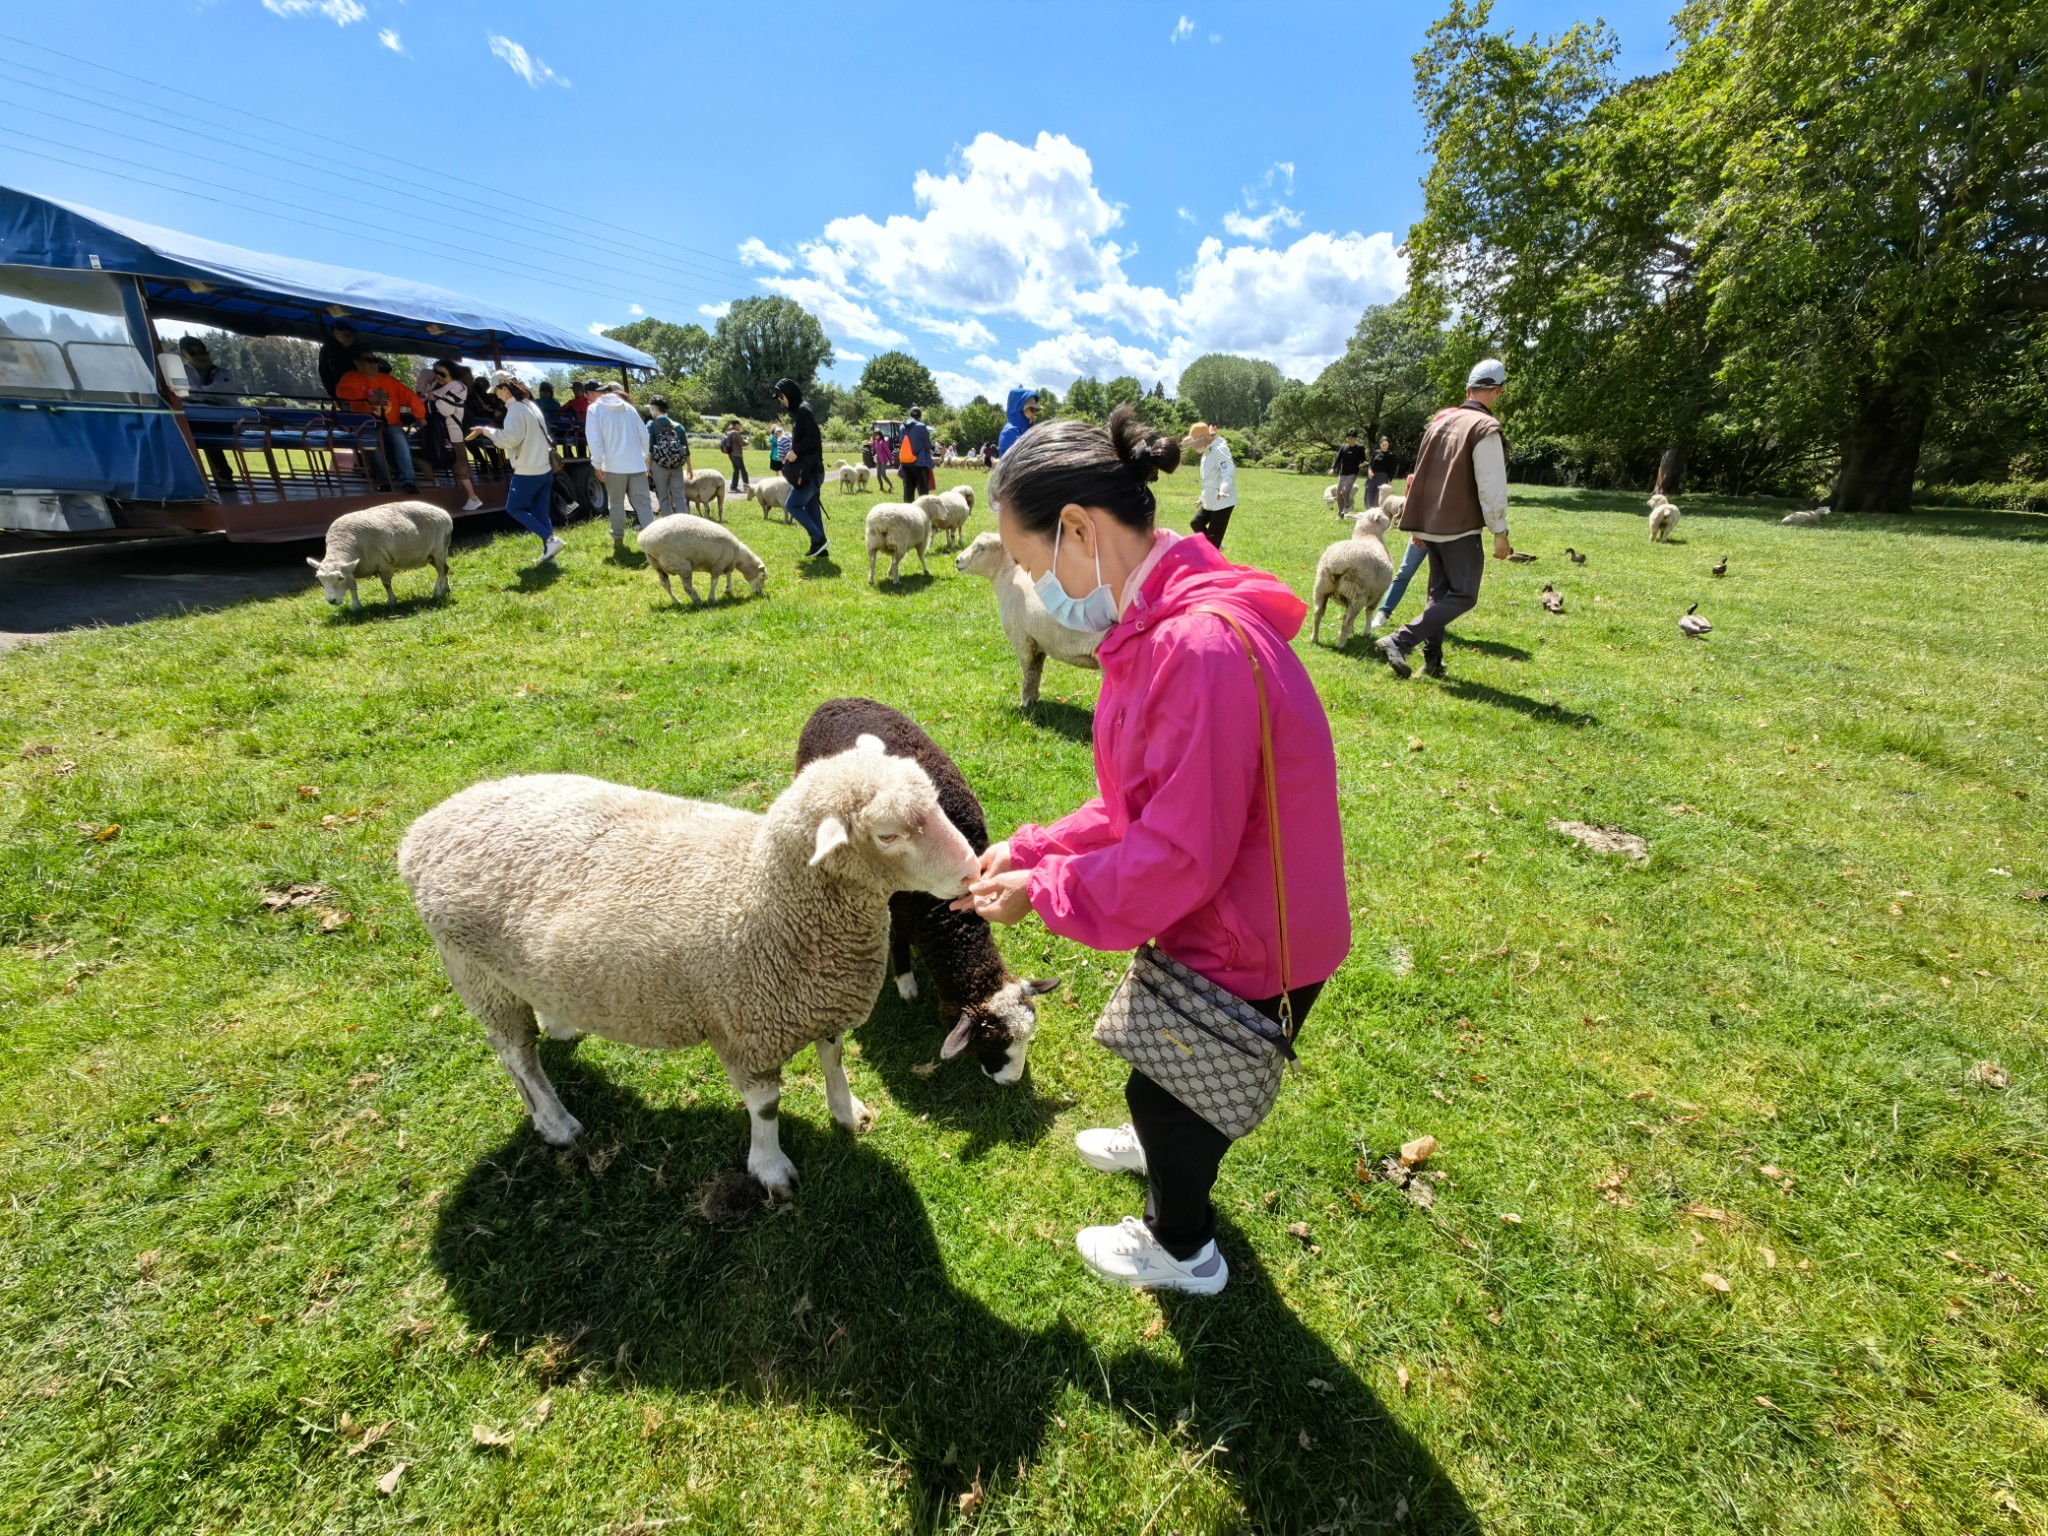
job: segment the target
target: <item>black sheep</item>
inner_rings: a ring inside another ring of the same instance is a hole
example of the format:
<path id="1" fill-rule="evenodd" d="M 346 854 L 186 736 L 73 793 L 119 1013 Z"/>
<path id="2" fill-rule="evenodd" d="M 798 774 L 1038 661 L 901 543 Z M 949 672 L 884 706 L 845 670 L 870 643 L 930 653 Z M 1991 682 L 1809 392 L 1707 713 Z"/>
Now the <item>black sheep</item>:
<path id="1" fill-rule="evenodd" d="M 955 1020 L 939 1052 L 943 1061 L 971 1049 L 985 1073 L 1001 1084 L 1015 1083 L 1023 1074 L 1029 1041 L 1036 1026 L 1036 997 L 1057 987 L 1057 979 L 1021 980 L 1007 971 L 986 921 L 974 912 L 954 912 L 946 902 L 921 892 L 899 892 L 891 897 L 891 966 L 900 995 L 907 999 L 918 995 L 911 950 L 922 958 L 938 989 L 941 1020 Z M 797 768 L 854 747 L 862 733 L 877 736 L 890 754 L 914 758 L 932 779 L 942 808 L 978 854 L 989 845 L 981 806 L 954 761 L 906 714 L 867 698 L 841 698 L 820 705 L 805 724 L 798 743 Z"/>

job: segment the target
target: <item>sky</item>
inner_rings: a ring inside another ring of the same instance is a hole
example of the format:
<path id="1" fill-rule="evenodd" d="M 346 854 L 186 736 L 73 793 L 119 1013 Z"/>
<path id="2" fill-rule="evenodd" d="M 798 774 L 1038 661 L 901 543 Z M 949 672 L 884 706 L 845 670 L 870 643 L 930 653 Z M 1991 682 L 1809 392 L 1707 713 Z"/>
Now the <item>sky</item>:
<path id="1" fill-rule="evenodd" d="M 0 182 L 229 243 L 431 282 L 576 329 L 603 330 L 646 314 L 710 327 L 736 297 L 781 292 L 818 315 L 835 347 L 834 379 L 850 385 L 873 354 L 900 347 L 928 364 L 949 401 L 1127 373 L 1174 390 L 1181 367 L 1209 350 L 1263 357 L 1306 380 L 1340 352 L 1362 309 L 1403 291 L 1402 239 L 1420 212 L 1425 159 L 1411 61 L 1439 7 L 1424 0 L 1258 0 L 1254 4 L 1086 0 L 887 6 L 794 0 L 776 6 L 444 0 L 84 0 L 0 10 Z M 1494 25 L 1543 35 L 1598 17 L 1618 32 L 1623 76 L 1654 71 L 1668 62 L 1673 1 L 1496 0 Z"/>

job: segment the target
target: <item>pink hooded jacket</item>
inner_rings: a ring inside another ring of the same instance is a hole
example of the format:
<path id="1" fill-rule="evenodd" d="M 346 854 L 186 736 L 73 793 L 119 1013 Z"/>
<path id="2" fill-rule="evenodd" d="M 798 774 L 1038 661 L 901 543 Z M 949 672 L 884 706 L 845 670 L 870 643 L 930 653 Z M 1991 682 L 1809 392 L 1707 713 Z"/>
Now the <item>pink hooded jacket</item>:
<path id="1" fill-rule="evenodd" d="M 1010 838 L 1013 867 L 1030 870 L 1029 901 L 1050 930 L 1100 950 L 1130 950 L 1155 938 L 1163 951 L 1239 997 L 1264 1000 L 1281 991 L 1277 925 L 1261 766 L 1256 690 L 1242 646 L 1228 623 L 1195 607 L 1224 608 L 1243 625 L 1265 674 L 1272 717 L 1291 943 L 1292 982 L 1297 987 L 1329 978 L 1348 953 L 1351 937 L 1333 743 L 1326 713 L 1290 643 L 1302 625 L 1307 607 L 1287 586 L 1264 572 L 1231 565 L 1202 537 L 1185 537 L 1166 550 L 1097 652 L 1105 676 L 1095 713 L 1094 756 L 1101 796 L 1050 826 L 1023 826 Z"/>

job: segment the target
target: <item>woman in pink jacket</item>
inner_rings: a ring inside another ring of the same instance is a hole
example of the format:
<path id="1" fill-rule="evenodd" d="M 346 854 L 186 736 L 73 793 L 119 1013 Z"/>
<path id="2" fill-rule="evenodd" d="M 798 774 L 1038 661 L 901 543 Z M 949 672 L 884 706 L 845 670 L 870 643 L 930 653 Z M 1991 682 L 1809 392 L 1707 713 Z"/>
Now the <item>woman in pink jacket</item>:
<path id="1" fill-rule="evenodd" d="M 1166 954 L 1277 1019 L 1280 1000 L 1280 963 L 1254 680 L 1237 633 L 1210 609 L 1224 609 L 1243 627 L 1267 680 L 1291 937 L 1292 1015 L 1299 1024 L 1350 948 L 1350 929 L 1332 739 L 1325 712 L 1292 646 L 1307 606 L 1272 575 L 1228 564 L 1207 541 L 1156 528 L 1152 479 L 1178 466 L 1178 443 L 1148 436 L 1127 406 L 1117 409 L 1105 430 L 1072 418 L 1036 428 L 1003 457 L 989 488 L 1003 542 L 1060 623 L 1105 635 L 1098 652 L 1104 678 L 1095 712 L 1094 755 L 1100 795 L 1050 826 L 1026 825 L 983 855 L 982 876 L 964 902 L 993 922 L 1016 923 L 1035 910 L 1050 930 L 1101 950 L 1131 950 L 1153 939 Z M 1130 1285 L 1212 1293 L 1228 1282 L 1210 1195 L 1229 1138 L 1136 1071 L 1126 1085 L 1129 1125 L 1081 1132 L 1076 1149 L 1093 1168 L 1144 1174 L 1150 1186 L 1144 1216 L 1077 1234 L 1081 1257 L 1100 1277 Z"/>

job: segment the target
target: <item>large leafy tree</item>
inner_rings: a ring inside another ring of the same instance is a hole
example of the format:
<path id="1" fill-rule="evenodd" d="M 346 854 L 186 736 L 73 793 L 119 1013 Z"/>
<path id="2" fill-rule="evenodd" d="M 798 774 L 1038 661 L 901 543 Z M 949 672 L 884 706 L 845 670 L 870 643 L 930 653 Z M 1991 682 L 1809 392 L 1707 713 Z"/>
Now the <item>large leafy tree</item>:
<path id="1" fill-rule="evenodd" d="M 1280 369 L 1269 361 L 1222 353 L 1209 353 L 1192 360 L 1180 374 L 1179 395 L 1197 412 L 1197 418 L 1221 427 L 1243 429 L 1257 426 L 1284 382 Z"/>
<path id="2" fill-rule="evenodd" d="M 1104 386 L 1093 375 L 1077 379 L 1069 391 L 1068 404 L 1072 414 L 1091 420 L 1106 420 L 1110 407 L 1105 397 Z"/>
<path id="3" fill-rule="evenodd" d="M 819 369 L 832 361 L 833 349 L 819 321 L 795 301 L 779 296 L 758 296 L 737 301 L 719 321 L 705 368 L 713 410 L 755 416 L 774 409 L 772 394 L 774 384 L 784 376 L 794 380 L 808 393 L 813 390 Z"/>
<path id="4" fill-rule="evenodd" d="M 650 316 L 603 332 L 604 337 L 637 347 L 656 359 L 658 376 L 666 380 L 682 380 L 694 377 L 703 367 L 712 346 L 712 336 L 695 323 L 679 325 Z"/>
<path id="5" fill-rule="evenodd" d="M 1266 409 L 1266 437 L 1277 446 L 1337 449 L 1348 431 L 1358 430 L 1369 444 L 1387 435 L 1403 453 L 1412 451 L 1428 414 L 1446 391 L 1440 379 L 1448 349 L 1445 333 L 1427 312 L 1405 302 L 1368 307 L 1343 352 L 1309 385 L 1288 381 Z"/>
<path id="6" fill-rule="evenodd" d="M 859 384 L 861 390 L 901 410 L 917 405 L 931 406 L 941 398 L 939 388 L 927 367 L 905 351 L 896 350 L 883 353 L 870 359 L 863 370 Z"/>
<path id="7" fill-rule="evenodd" d="M 971 448 L 997 440 L 1005 424 L 1004 410 L 977 394 L 970 402 L 959 410 L 956 419 L 957 434 L 962 442 Z"/>

